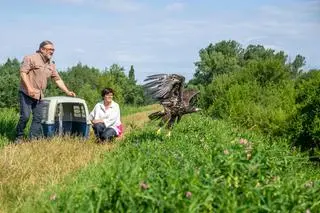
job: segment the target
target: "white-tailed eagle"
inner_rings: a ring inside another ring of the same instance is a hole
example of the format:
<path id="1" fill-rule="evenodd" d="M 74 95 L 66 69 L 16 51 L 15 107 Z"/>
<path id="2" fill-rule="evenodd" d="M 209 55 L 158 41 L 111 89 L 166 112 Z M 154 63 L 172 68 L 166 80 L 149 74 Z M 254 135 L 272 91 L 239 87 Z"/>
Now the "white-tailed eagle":
<path id="1" fill-rule="evenodd" d="M 199 111 L 200 109 L 195 106 L 193 99 L 199 92 L 193 89 L 185 89 L 184 87 L 185 77 L 177 74 L 157 74 L 148 76 L 144 81 L 149 83 L 143 85 L 146 90 L 151 94 L 152 98 L 160 102 L 164 109 L 163 111 L 154 112 L 148 116 L 152 120 L 161 119 L 161 122 L 159 123 L 160 129 L 158 130 L 158 134 L 161 130 L 161 127 L 166 126 L 166 128 L 170 130 L 176 121 L 179 122 L 184 114 L 187 114 Z"/>

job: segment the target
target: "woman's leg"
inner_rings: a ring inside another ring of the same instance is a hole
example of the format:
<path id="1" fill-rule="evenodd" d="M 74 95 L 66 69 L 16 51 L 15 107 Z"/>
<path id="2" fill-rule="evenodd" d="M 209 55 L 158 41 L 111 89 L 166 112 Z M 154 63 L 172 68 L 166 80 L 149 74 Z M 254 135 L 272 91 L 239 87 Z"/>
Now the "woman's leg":
<path id="1" fill-rule="evenodd" d="M 97 124 L 93 124 L 93 127 L 94 133 L 97 139 L 102 139 L 102 136 L 106 129 L 105 125 L 103 124 L 105 123 L 95 123 Z"/>
<path id="2" fill-rule="evenodd" d="M 107 127 L 101 136 L 101 139 L 104 140 L 109 141 L 113 138 L 117 136 L 117 135 L 116 131 L 112 128 L 109 127 L 108 129 Z"/>

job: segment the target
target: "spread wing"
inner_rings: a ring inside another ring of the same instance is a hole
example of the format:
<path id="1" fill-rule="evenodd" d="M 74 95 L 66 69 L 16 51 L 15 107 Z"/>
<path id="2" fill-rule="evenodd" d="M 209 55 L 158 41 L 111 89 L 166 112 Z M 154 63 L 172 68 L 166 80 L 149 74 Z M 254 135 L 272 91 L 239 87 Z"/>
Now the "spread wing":
<path id="1" fill-rule="evenodd" d="M 189 105 L 192 105 L 193 107 L 194 103 L 192 100 L 198 93 L 199 95 L 199 91 L 192 89 L 187 89 L 189 90 L 185 90 L 183 91 L 182 100 L 183 102 L 185 107 L 189 107 Z"/>
<path id="2" fill-rule="evenodd" d="M 154 99 L 161 101 L 162 100 L 169 99 L 173 97 L 176 97 L 180 99 L 182 95 L 182 91 L 184 80 L 185 82 L 185 77 L 175 74 L 157 74 L 155 75 L 146 76 L 148 77 L 143 81 L 149 81 L 149 82 L 143 85 L 151 95 Z"/>

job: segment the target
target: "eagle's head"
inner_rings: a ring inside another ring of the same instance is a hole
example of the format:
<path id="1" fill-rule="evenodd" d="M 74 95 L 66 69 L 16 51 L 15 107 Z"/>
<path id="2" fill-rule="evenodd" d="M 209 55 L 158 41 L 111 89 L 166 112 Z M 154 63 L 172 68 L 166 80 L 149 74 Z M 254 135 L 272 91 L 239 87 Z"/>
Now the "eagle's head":
<path id="1" fill-rule="evenodd" d="M 183 97 L 185 110 L 185 114 L 197 112 L 201 111 L 202 110 L 198 107 L 197 106 L 197 97 L 199 93 L 198 91 L 194 90 L 190 89 L 192 90 L 187 90 L 183 92 Z"/>
<path id="2" fill-rule="evenodd" d="M 185 111 L 185 114 L 197 112 L 201 111 L 201 108 L 200 108 L 193 106 L 188 106 Z"/>

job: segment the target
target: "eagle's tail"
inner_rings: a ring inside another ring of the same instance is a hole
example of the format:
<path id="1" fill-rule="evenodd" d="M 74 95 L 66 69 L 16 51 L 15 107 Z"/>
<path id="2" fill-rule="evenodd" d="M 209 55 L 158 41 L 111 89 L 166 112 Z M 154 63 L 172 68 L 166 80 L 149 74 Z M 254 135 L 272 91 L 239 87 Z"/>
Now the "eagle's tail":
<path id="1" fill-rule="evenodd" d="M 149 115 L 148 116 L 150 120 L 155 120 L 159 119 L 166 114 L 162 111 L 158 111 L 153 113 L 152 113 Z"/>

